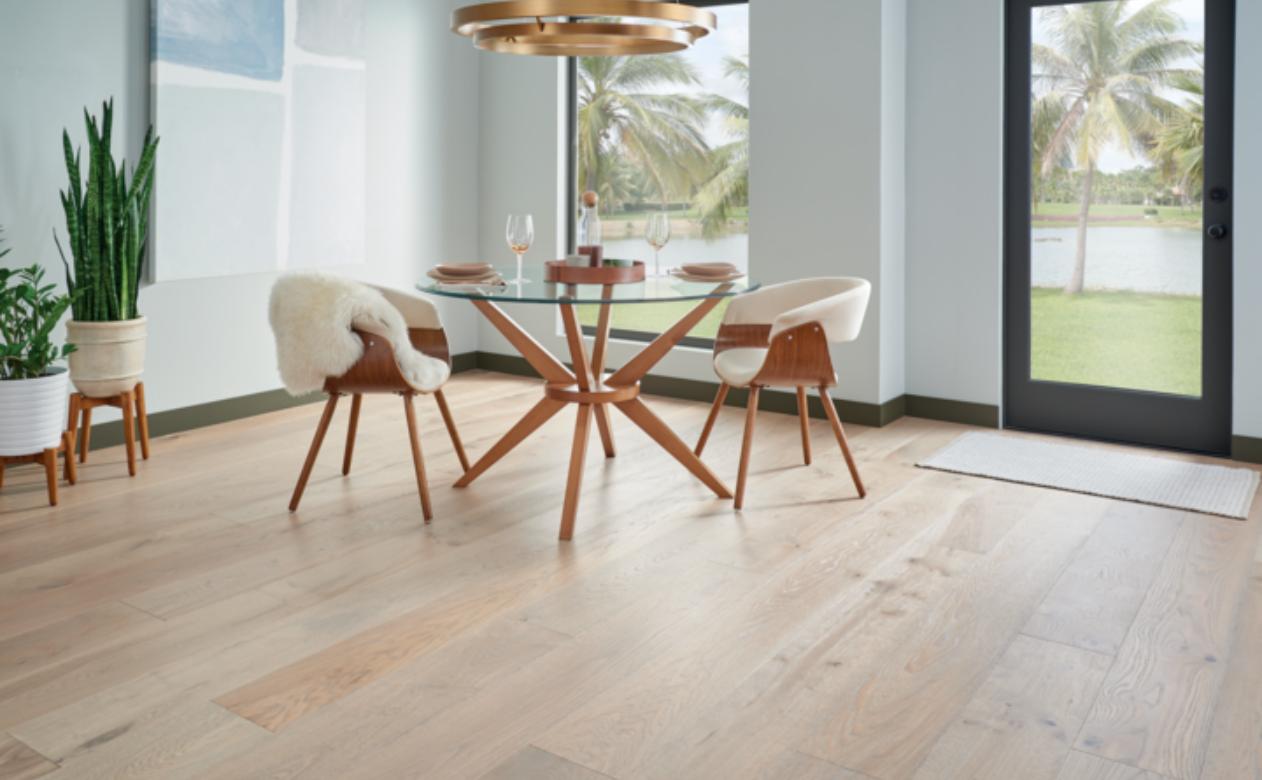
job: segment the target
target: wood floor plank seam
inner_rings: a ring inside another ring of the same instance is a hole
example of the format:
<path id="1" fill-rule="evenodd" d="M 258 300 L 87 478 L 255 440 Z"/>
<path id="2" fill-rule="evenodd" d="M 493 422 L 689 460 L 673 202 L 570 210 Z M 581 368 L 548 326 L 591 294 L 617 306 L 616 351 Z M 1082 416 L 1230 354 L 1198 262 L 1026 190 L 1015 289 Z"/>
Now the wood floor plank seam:
<path id="1" fill-rule="evenodd" d="M 6 739 L 16 744 L 38 758 L 51 765 L 47 772 L 42 772 L 41 775 L 53 772 L 62 767 L 62 762 L 45 755 L 41 752 L 19 737 L 10 732 L 0 732 L 0 742 Z M 0 771 L 4 771 L 5 767 L 0 764 Z M 25 775 L 32 778 L 39 775 Z"/>

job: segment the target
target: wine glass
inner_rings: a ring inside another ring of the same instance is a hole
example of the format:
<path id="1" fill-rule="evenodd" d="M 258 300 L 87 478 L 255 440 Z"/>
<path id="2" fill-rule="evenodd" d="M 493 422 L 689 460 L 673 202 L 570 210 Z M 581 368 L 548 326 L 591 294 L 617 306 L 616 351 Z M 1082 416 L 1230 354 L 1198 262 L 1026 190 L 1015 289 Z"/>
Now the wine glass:
<path id="1" fill-rule="evenodd" d="M 516 257 L 517 272 L 516 279 L 513 283 L 520 286 L 529 280 L 524 279 L 522 274 L 523 264 L 523 257 L 533 244 L 534 236 L 533 220 L 532 215 L 509 215 L 506 230 L 506 240 L 509 247 Z"/>
<path id="2" fill-rule="evenodd" d="M 646 239 L 654 252 L 654 276 L 662 276 L 659 257 L 661 249 L 665 247 L 671 238 L 671 224 L 670 215 L 664 211 L 650 215 L 646 228 Z"/>

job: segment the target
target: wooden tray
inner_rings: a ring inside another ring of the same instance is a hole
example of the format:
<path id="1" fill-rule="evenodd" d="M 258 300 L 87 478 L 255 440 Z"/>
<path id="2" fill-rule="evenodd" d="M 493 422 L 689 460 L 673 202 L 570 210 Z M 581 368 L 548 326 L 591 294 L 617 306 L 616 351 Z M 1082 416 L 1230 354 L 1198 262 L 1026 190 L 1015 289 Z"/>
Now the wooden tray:
<path id="1" fill-rule="evenodd" d="M 569 266 L 562 260 L 545 262 L 545 279 L 549 282 L 568 284 L 582 284 L 599 285 L 641 282 L 645 280 L 646 268 L 645 263 L 635 260 L 631 266 L 621 266 L 579 267 Z"/>

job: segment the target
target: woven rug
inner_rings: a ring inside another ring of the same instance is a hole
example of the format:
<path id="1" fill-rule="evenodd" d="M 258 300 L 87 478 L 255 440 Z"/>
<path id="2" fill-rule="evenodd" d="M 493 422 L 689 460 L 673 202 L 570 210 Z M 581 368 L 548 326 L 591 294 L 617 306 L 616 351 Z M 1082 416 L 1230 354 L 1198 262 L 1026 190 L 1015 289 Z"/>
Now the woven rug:
<path id="1" fill-rule="evenodd" d="M 995 433 L 968 432 L 920 463 L 920 467 L 1113 498 L 1246 520 L 1259 482 L 1259 473 L 1252 469 L 1187 462 L 1173 458 L 1044 441 Z"/>

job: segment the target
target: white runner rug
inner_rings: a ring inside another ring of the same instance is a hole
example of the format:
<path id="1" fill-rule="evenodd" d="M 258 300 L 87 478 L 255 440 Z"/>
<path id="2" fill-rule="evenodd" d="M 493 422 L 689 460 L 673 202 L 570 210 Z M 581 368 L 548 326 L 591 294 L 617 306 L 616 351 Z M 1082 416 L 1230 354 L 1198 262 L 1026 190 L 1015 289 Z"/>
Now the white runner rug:
<path id="1" fill-rule="evenodd" d="M 1246 520 L 1259 482 L 1257 470 L 1187 462 L 1176 459 L 1044 441 L 994 433 L 968 432 L 920 463 L 920 467 L 1095 495 Z"/>

